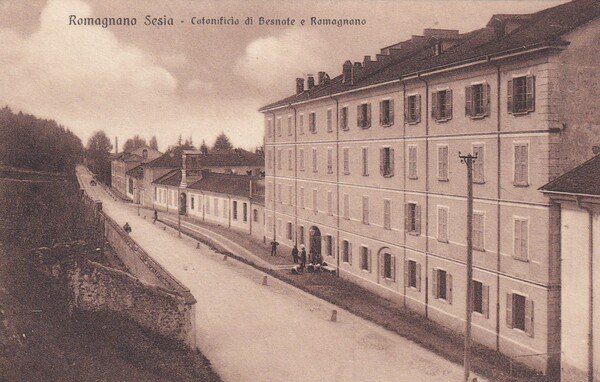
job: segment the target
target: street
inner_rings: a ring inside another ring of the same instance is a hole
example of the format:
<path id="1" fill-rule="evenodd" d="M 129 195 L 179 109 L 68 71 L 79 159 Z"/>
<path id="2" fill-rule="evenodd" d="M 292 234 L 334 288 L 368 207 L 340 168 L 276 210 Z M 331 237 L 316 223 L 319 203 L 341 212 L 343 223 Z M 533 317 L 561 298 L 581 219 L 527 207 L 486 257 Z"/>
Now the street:
<path id="1" fill-rule="evenodd" d="M 462 367 L 444 359 L 399 336 L 319 299 L 270 277 L 267 286 L 262 285 L 264 274 L 249 266 L 232 260 L 225 260 L 202 244 L 198 250 L 195 241 L 187 237 L 179 238 L 173 230 L 152 222 L 151 213 L 143 209 L 139 217 L 134 205 L 114 201 L 101 186 L 90 186 L 91 175 L 80 165 L 78 172 L 89 195 L 103 202 L 103 210 L 121 225 L 128 221 L 132 228 L 131 236 L 151 256 L 189 288 L 197 300 L 196 311 L 197 338 L 200 349 L 209 358 L 218 374 L 226 381 L 462 381 Z M 338 322 L 330 322 L 332 308 L 338 310 Z"/>

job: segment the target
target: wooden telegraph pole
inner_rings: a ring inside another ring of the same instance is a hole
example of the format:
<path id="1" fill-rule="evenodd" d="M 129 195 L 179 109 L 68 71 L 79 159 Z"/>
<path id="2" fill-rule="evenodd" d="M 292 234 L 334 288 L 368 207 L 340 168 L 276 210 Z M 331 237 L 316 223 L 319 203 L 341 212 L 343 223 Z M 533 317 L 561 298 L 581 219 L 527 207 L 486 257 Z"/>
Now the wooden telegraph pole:
<path id="1" fill-rule="evenodd" d="M 466 164 L 467 168 L 467 254 L 466 265 L 467 271 L 466 284 L 466 324 L 464 348 L 464 381 L 468 382 L 470 376 L 471 362 L 471 332 L 472 322 L 473 300 L 473 287 L 472 283 L 473 267 L 473 246 L 472 239 L 473 217 L 473 162 L 477 157 L 470 154 L 462 155 L 459 151 L 459 157 L 461 158 L 461 162 Z"/>

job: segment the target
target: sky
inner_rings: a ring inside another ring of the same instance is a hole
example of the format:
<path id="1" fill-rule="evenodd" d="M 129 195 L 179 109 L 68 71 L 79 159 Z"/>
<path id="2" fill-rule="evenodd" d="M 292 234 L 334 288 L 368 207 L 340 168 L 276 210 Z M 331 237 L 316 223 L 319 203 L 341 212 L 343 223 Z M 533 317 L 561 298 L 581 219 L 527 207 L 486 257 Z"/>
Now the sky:
<path id="1" fill-rule="evenodd" d="M 566 2 L 562 0 L 530 0 L 510 1 L 488 0 L 425 0 L 421 1 L 391 0 L 218 1 L 174 0 L 0 0 L 0 105 L 55 120 L 76 133 L 85 144 L 95 130 L 104 130 L 111 139 L 118 137 L 120 144 L 136 134 L 148 139 L 155 134 L 161 150 L 175 143 L 179 135 L 192 138 L 197 146 L 204 139 L 210 145 L 219 133 L 226 132 L 236 146 L 252 149 L 262 143 L 264 122 L 258 108 L 295 93 L 295 78 L 326 71 L 332 78 L 340 73 L 344 60 L 361 61 L 364 55 L 375 56 L 381 48 L 422 33 L 424 28 L 458 29 L 461 33 L 485 26 L 494 13 L 530 13 Z M 77 17 L 136 17 L 136 26 L 93 26 L 69 25 L 70 15 Z M 310 17 L 364 19 L 365 25 L 343 27 L 299 25 L 301 18 L 310 21 Z M 218 18 L 239 18 L 240 25 L 192 25 L 191 18 Z M 173 18 L 174 26 L 144 26 L 146 15 L 155 18 Z M 296 25 L 257 25 L 260 16 L 269 19 L 296 19 Z M 247 16 L 253 17 L 254 25 L 243 25 Z"/>

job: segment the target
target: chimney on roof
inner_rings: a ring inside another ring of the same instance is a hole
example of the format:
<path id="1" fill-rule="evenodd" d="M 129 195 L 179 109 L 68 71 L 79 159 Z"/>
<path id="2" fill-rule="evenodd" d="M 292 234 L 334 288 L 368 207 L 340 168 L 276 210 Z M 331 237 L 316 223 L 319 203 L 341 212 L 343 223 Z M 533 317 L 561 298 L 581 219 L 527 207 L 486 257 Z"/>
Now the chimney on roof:
<path id="1" fill-rule="evenodd" d="M 304 79 L 302 78 L 296 78 L 296 94 L 299 94 L 303 92 L 304 90 Z"/>
<path id="2" fill-rule="evenodd" d="M 328 74 L 326 72 L 322 71 L 321 71 L 319 72 L 318 73 L 318 84 L 324 84 L 328 82 L 329 78 Z"/>
<path id="3" fill-rule="evenodd" d="M 495 37 L 497 39 L 499 39 L 505 36 L 506 32 L 506 21 L 496 17 L 493 17 L 488 26 L 490 23 L 494 31 Z"/>
<path id="4" fill-rule="evenodd" d="M 365 55 L 364 58 L 363 62 L 363 66 L 366 67 L 367 65 L 368 64 L 372 62 L 371 60 L 371 56 L 369 55 Z"/>
<path id="5" fill-rule="evenodd" d="M 308 74 L 307 77 L 307 84 L 308 90 L 311 90 L 315 85 L 315 80 L 313 75 L 312 74 Z"/>
<path id="6" fill-rule="evenodd" d="M 354 63 L 354 66 L 355 70 L 357 69 L 361 69 L 362 67 L 362 66 L 361 62 L 358 62 L 358 61 Z"/>
<path id="7" fill-rule="evenodd" d="M 351 61 L 347 60 L 343 65 L 342 82 L 345 83 L 353 84 L 354 80 L 353 76 L 354 72 L 353 67 Z"/>

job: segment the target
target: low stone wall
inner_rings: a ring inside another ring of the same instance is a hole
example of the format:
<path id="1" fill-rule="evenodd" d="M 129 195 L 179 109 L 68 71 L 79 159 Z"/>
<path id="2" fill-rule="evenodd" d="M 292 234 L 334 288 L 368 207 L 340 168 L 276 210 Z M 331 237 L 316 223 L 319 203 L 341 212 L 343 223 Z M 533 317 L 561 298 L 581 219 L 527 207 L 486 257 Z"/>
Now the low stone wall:
<path id="1" fill-rule="evenodd" d="M 181 341 L 194 349 L 195 345 L 194 316 L 195 311 L 194 304 L 189 304 L 183 296 L 163 288 L 146 284 L 130 274 L 84 259 L 78 259 L 66 273 L 71 307 L 76 310 L 92 312 L 108 311 L 122 314 L 154 333 L 169 338 Z"/>

